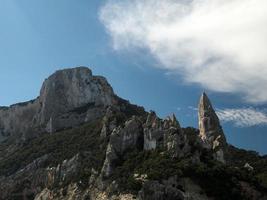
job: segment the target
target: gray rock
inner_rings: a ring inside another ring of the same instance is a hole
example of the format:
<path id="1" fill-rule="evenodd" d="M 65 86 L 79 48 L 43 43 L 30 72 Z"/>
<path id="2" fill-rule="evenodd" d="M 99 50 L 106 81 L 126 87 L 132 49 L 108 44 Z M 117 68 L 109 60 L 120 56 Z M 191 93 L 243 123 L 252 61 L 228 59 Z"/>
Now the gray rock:
<path id="1" fill-rule="evenodd" d="M 81 159 L 79 154 L 75 155 L 75 156 L 68 160 L 65 160 L 60 164 L 56 167 L 49 167 L 46 169 L 47 173 L 47 182 L 46 186 L 49 188 L 53 188 L 53 187 L 61 185 L 68 184 L 73 181 L 77 180 L 79 174 L 81 169 Z"/>
<path id="2" fill-rule="evenodd" d="M 25 199 L 27 200 L 26 196 L 33 196 L 41 190 L 46 185 L 47 177 L 46 169 L 44 167 L 49 158 L 49 155 L 45 155 L 35 160 L 22 169 L 13 174 L 9 176 L 4 177 L 0 177 L 0 200 L 13 199 Z"/>
<path id="3" fill-rule="evenodd" d="M 209 99 L 205 93 L 203 93 L 200 99 L 199 106 L 199 110 L 198 114 L 199 120 L 199 124 L 200 136 L 203 142 L 204 147 L 211 149 L 214 153 L 214 158 L 224 163 L 225 161 L 225 156 L 227 149 L 227 144 L 225 136 L 218 117 L 215 112 Z"/>
<path id="4" fill-rule="evenodd" d="M 108 145 L 106 153 L 106 157 L 102 170 L 102 177 L 108 177 L 112 174 L 114 169 L 116 166 L 116 161 L 123 157 L 126 152 L 130 150 L 139 149 L 143 149 L 143 135 L 142 124 L 140 120 L 136 117 L 134 115 L 130 120 L 126 121 L 123 127 L 121 126 L 118 127 L 114 129 L 110 137 L 110 141 Z"/>
<path id="5" fill-rule="evenodd" d="M 149 150 L 158 148 L 163 147 L 163 136 L 164 138 L 163 129 L 163 125 L 162 120 L 160 120 L 157 116 L 155 112 L 151 112 L 148 116 L 146 122 L 144 126 L 144 150 Z"/>
<path id="6" fill-rule="evenodd" d="M 9 107 L 1 107 L 0 112 L 0 142 L 10 136 L 16 136 L 19 140 L 24 139 L 25 140 L 44 132 L 54 133 L 54 131 L 79 125 L 84 122 L 92 120 L 104 115 L 105 111 L 105 107 L 116 103 L 116 97 L 111 86 L 108 83 L 105 78 L 98 76 L 93 76 L 91 70 L 85 67 L 79 67 L 70 69 L 60 70 L 56 72 L 47 79 L 44 82 L 40 92 L 40 96 L 34 100 L 27 102 L 13 105 Z"/>
<path id="7" fill-rule="evenodd" d="M 174 156 L 182 157 L 183 156 L 190 151 L 187 141 L 186 136 L 187 135 L 184 135 L 179 123 L 174 114 L 170 117 L 168 117 L 164 120 L 159 119 L 154 112 L 150 112 L 148 116 L 145 124 L 144 125 L 144 150 L 148 150 L 157 149 L 163 148 L 173 153 Z"/>
<path id="8" fill-rule="evenodd" d="M 100 134 L 102 138 L 105 138 L 110 135 L 112 131 L 116 128 L 118 124 L 117 119 L 118 118 L 114 117 L 116 113 L 116 107 L 109 106 L 106 111 L 105 115 L 102 120 L 102 127 L 101 134 Z"/>

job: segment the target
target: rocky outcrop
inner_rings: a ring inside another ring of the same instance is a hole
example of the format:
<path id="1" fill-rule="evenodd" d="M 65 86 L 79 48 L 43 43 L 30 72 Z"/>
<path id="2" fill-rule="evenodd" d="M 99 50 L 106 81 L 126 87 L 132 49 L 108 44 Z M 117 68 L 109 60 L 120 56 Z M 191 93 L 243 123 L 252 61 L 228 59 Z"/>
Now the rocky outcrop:
<path id="1" fill-rule="evenodd" d="M 142 124 L 140 120 L 136 117 L 135 116 L 131 119 L 127 121 L 126 121 L 123 127 L 119 125 L 119 127 L 114 129 L 110 137 L 110 141 L 108 145 L 106 153 L 106 157 L 102 170 L 102 177 L 105 178 L 110 177 L 113 172 L 114 168 L 118 165 L 115 164 L 118 163 L 120 159 L 122 159 L 125 153 L 130 150 L 134 150 L 137 149 L 142 150 L 143 148 L 143 143 Z"/>
<path id="2" fill-rule="evenodd" d="M 218 161 L 225 162 L 225 156 L 227 149 L 227 144 L 225 136 L 218 117 L 215 112 L 209 99 L 205 93 L 203 93 L 200 99 L 199 104 L 199 110 L 198 114 L 199 120 L 199 124 L 200 136 L 202 140 L 205 147 L 212 150 L 214 152 L 214 156 Z"/>
<path id="3" fill-rule="evenodd" d="M 128 150 L 145 150 L 164 149 L 173 155 L 173 157 L 182 157 L 190 153 L 190 148 L 186 136 L 183 132 L 179 124 L 179 123 L 174 115 L 163 120 L 157 117 L 156 112 L 151 112 L 147 117 L 146 121 L 143 125 L 141 120 L 134 116 L 122 126 L 115 128 L 114 127 L 115 122 L 113 120 L 110 127 L 114 128 L 110 136 L 110 141 L 108 145 L 106 155 L 106 159 L 102 171 L 102 177 L 109 177 L 116 166 L 116 162 L 118 162 Z M 107 135 L 106 131 L 112 129 L 105 124 L 102 129 L 101 135 Z M 108 120 L 105 118 L 104 123 Z"/>
<path id="4" fill-rule="evenodd" d="M 108 83 L 103 77 L 93 76 L 91 71 L 83 66 L 76 68 L 57 71 L 44 82 L 39 97 L 32 101 L 7 107 L 0 107 L 0 200 L 18 199 L 33 200 L 62 200 L 66 199 L 87 200 L 91 199 L 100 200 L 172 200 L 247 199 L 261 200 L 266 199 L 266 187 L 264 182 L 267 171 L 265 158 L 228 147 L 220 122 L 206 94 L 202 95 L 199 104 L 199 130 L 194 128 L 182 128 L 174 115 L 163 119 L 159 118 L 155 112 L 146 113 L 142 107 L 135 106 L 116 96 Z M 13 140 L 1 141 L 13 137 L 17 142 Z M 233 159 L 239 164 L 233 164 Z"/>
<path id="5" fill-rule="evenodd" d="M 168 117 L 164 120 L 159 119 L 155 113 L 151 112 L 148 116 L 145 124 L 144 125 L 144 150 L 163 149 L 163 148 L 167 150 L 173 154 L 174 156 L 179 157 L 183 156 L 187 153 L 189 152 L 188 144 L 187 142 L 186 135 L 184 135 L 179 123 L 174 114 L 170 117 Z"/>
<path id="6" fill-rule="evenodd" d="M 114 117 L 118 111 L 117 109 L 111 106 L 109 106 L 106 111 L 105 115 L 102 120 L 102 126 L 101 133 L 101 137 L 105 138 L 109 136 L 112 132 L 118 125 L 118 121 L 116 117 Z"/>
<path id="7" fill-rule="evenodd" d="M 108 83 L 104 77 L 97 76 L 93 76 L 91 70 L 85 67 L 79 67 L 70 69 L 60 70 L 56 72 L 47 79 L 44 82 L 40 92 L 40 96 L 36 99 L 28 102 L 13 105 L 9 107 L 2 107 L 0 110 L 0 142 L 10 136 L 16 136 L 21 139 L 26 139 L 34 136 L 34 134 L 46 132 L 52 133 L 58 130 L 79 125 L 82 123 L 95 119 L 103 115 L 106 106 L 112 105 L 116 104 L 116 97 L 111 86 Z"/>
<path id="8" fill-rule="evenodd" d="M 78 180 L 80 169 L 81 171 L 81 159 L 79 154 L 76 155 L 69 160 L 65 160 L 60 164 L 56 167 L 49 167 L 46 169 L 47 173 L 47 182 L 46 186 L 49 188 L 51 188 L 69 183 L 75 180 Z"/>
<path id="9" fill-rule="evenodd" d="M 37 196 L 43 197 L 43 199 L 47 199 L 46 196 L 50 196 L 47 194 L 52 194 L 51 192 L 47 192 L 51 189 L 62 187 L 78 180 L 81 168 L 81 160 L 80 155 L 76 154 L 73 158 L 64 161 L 56 167 L 46 167 L 46 166 L 50 159 L 49 155 L 45 155 L 35 160 L 24 168 L 20 170 L 14 174 L 10 176 L 4 177 L 0 177 L 0 200 L 12 199 L 21 199 L 30 200 Z"/>

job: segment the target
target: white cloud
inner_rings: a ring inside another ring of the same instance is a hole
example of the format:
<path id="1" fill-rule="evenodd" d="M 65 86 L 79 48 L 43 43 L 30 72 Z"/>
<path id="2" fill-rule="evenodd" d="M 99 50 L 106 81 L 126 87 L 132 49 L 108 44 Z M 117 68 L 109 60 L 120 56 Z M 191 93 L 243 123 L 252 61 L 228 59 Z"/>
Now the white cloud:
<path id="1" fill-rule="evenodd" d="M 222 122 L 231 122 L 240 127 L 247 127 L 259 125 L 267 125 L 267 116 L 265 113 L 255 109 L 251 108 L 246 108 L 242 109 L 218 109 L 216 112 L 219 118 Z"/>
<path id="2" fill-rule="evenodd" d="M 153 56 L 159 61 L 161 67 L 171 72 L 179 72 L 186 82 L 199 84 L 205 88 L 215 91 L 224 92 L 235 92 L 244 94 L 244 98 L 250 102 L 267 102 L 267 0 L 108 0 L 106 4 L 100 9 L 100 20 L 105 26 L 112 38 L 115 50 L 122 50 L 130 48 L 143 48 L 148 49 Z"/>

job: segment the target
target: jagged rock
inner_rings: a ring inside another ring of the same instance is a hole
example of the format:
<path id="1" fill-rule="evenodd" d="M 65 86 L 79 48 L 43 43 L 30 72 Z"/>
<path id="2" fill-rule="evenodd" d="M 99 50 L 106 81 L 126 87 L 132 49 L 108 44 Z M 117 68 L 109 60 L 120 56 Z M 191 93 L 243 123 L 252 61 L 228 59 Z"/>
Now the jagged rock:
<path id="1" fill-rule="evenodd" d="M 24 168 L 12 175 L 7 177 L 0 177 L 0 200 L 5 200 L 9 197 L 21 199 L 30 200 L 39 193 L 40 193 L 43 188 L 53 188 L 57 186 L 61 186 L 69 183 L 77 179 L 80 171 L 80 166 L 81 162 L 80 157 L 77 153 L 73 158 L 64 161 L 56 167 L 51 167 L 45 168 L 46 164 L 49 160 L 49 155 L 45 155 L 35 160 Z M 42 196 L 46 197 L 48 190 L 44 190 Z"/>
<path id="2" fill-rule="evenodd" d="M 55 186 L 62 185 L 70 182 L 77 179 L 78 176 L 81 169 L 80 170 L 81 164 L 81 159 L 79 154 L 75 155 L 75 156 L 68 160 L 64 160 L 63 163 L 60 164 L 56 167 L 48 167 L 47 170 L 47 186 L 48 188 L 52 188 Z"/>
<path id="3" fill-rule="evenodd" d="M 81 67 L 75 69 L 61 70 L 49 77 L 43 85 L 40 96 L 35 100 L 26 103 L 14 105 L 10 107 L 0 107 L 0 174 L 0 200 L 24 199 L 28 200 L 43 200 L 47 199 L 60 200 L 66 199 L 87 200 L 91 199 L 100 200 L 131 200 L 135 199 L 144 200 L 190 200 L 229 199 L 237 199 L 258 199 L 262 200 L 266 199 L 266 192 L 264 182 L 258 182 L 256 178 L 252 180 L 243 177 L 244 167 L 250 170 L 252 166 L 243 164 L 248 162 L 255 167 L 253 174 L 258 175 L 264 180 L 266 158 L 246 152 L 229 149 L 218 118 L 207 96 L 203 94 L 199 106 L 200 132 L 194 128 L 182 128 L 174 115 L 161 120 L 154 112 L 148 113 L 142 108 L 134 105 L 116 96 L 104 78 L 93 76 L 89 69 Z M 228 165 L 219 165 L 215 162 L 209 162 L 211 158 L 211 152 L 216 159 L 224 163 L 226 155 L 233 155 L 227 161 Z M 15 142 L 11 139 L 1 143 L 1 141 L 10 137 L 19 140 L 24 138 L 25 142 Z M 32 136 L 36 136 L 44 132 L 52 133 L 28 140 Z M 122 173 L 122 177 L 112 176 L 115 170 Z M 70 127 L 74 129 L 68 130 L 56 131 Z M 233 170 L 237 171 L 237 176 L 231 174 Z M 219 179 L 215 181 L 217 171 Z M 158 151 L 143 152 L 155 149 Z M 233 164 L 232 159 L 238 163 Z M 131 151 L 135 153 L 129 155 Z"/>
<path id="4" fill-rule="evenodd" d="M 102 116 L 105 112 L 105 107 L 116 103 L 116 97 L 111 86 L 108 83 L 104 77 L 97 76 L 93 76 L 91 70 L 85 67 L 79 67 L 70 69 L 60 70 L 56 72 L 47 79 L 44 82 L 40 92 L 40 96 L 34 100 L 27 102 L 13 105 L 9 107 L 0 107 L 0 142 L 10 136 L 16 136 L 21 139 L 26 139 L 33 136 L 35 134 L 45 132 L 53 132 L 64 128 L 76 126 L 80 124 Z"/>
<path id="5" fill-rule="evenodd" d="M 146 150 L 150 150 L 160 148 L 164 148 L 172 152 L 174 156 L 182 156 L 188 152 L 189 150 L 186 138 L 186 136 L 184 135 L 179 123 L 174 114 L 170 117 L 168 117 L 164 120 L 159 119 L 154 112 L 150 112 L 148 116 L 145 124 L 144 125 L 144 149 Z"/>
<path id="6" fill-rule="evenodd" d="M 111 106 L 109 106 L 106 111 L 106 113 L 102 120 L 102 124 L 103 126 L 101 130 L 101 134 L 99 135 L 104 138 L 110 135 L 114 128 L 116 128 L 118 124 L 116 116 L 115 118 L 114 116 L 117 110 L 113 110 L 117 108 L 115 108 Z"/>
<path id="7" fill-rule="evenodd" d="M 48 200 L 53 198 L 52 192 L 47 188 L 46 188 L 43 190 L 35 196 L 34 200 Z"/>
<path id="8" fill-rule="evenodd" d="M 227 150 L 227 144 L 225 136 L 218 117 L 215 112 L 209 99 L 205 93 L 203 93 L 200 99 L 199 106 L 199 110 L 198 114 L 199 120 L 199 124 L 200 136 L 203 142 L 205 147 L 212 150 L 214 152 L 214 156 L 218 161 L 225 162 L 225 154 Z"/>
<path id="9" fill-rule="evenodd" d="M 148 116 L 146 122 L 144 126 L 144 150 L 148 150 L 155 149 L 158 147 L 163 147 L 163 136 L 164 138 L 163 130 L 163 126 L 162 122 L 157 116 L 155 112 L 151 112 Z"/>
<path id="10" fill-rule="evenodd" d="M 106 153 L 106 157 L 102 170 L 102 176 L 104 177 L 108 177 L 112 174 L 114 169 L 116 166 L 116 161 L 118 161 L 128 150 L 139 149 L 143 149 L 143 135 L 142 124 L 140 120 L 136 117 L 134 116 L 129 120 L 125 122 L 124 127 L 120 126 L 114 129 L 110 137 L 110 141 L 108 145 Z"/>
<path id="11" fill-rule="evenodd" d="M 144 126 L 144 149 L 147 150 L 155 149 L 160 146 L 163 147 L 163 130 L 162 132 L 163 126 L 161 120 L 157 117 L 155 112 L 151 112 L 148 116 L 146 122 Z"/>

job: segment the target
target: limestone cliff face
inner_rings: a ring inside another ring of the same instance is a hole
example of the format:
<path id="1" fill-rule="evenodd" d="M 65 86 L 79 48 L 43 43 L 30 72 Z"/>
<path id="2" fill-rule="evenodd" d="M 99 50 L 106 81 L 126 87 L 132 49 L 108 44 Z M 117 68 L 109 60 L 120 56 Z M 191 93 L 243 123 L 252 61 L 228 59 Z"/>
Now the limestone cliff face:
<path id="1" fill-rule="evenodd" d="M 208 97 L 205 93 L 203 93 L 200 99 L 199 106 L 199 111 L 198 115 L 199 119 L 199 124 L 200 136 L 206 147 L 213 150 L 214 152 L 214 156 L 218 161 L 225 162 L 225 154 L 227 146 L 227 144 L 225 136 L 218 117 L 216 114 Z"/>
<path id="2" fill-rule="evenodd" d="M 0 108 L 0 141 L 15 135 L 23 139 L 26 139 L 34 134 L 45 132 L 49 132 L 51 133 L 57 130 L 75 126 L 97 117 L 103 114 L 104 109 L 100 109 L 110 105 L 115 104 L 116 99 L 113 90 L 104 77 L 97 76 L 93 76 L 91 70 L 85 67 L 79 67 L 70 69 L 60 70 L 56 72 L 47 79 L 44 82 L 40 92 L 40 96 L 36 99 L 29 102 L 13 105 L 9 107 Z"/>
<path id="3" fill-rule="evenodd" d="M 218 118 L 206 94 L 201 95 L 199 106 L 199 130 L 191 127 L 182 128 L 174 115 L 163 119 L 159 118 L 155 112 L 145 112 L 143 108 L 132 104 L 116 96 L 105 78 L 93 75 L 87 67 L 79 67 L 57 71 L 44 81 L 39 97 L 35 100 L 6 107 L 0 107 L 0 200 L 17 199 L 34 200 L 84 200 L 88 199 L 111 200 L 169 200 L 178 199 L 182 200 L 237 199 L 245 199 L 260 200 L 267 199 L 267 186 L 261 185 L 265 181 L 257 182 L 256 176 L 250 177 L 254 174 L 263 178 L 267 170 L 267 159 L 252 153 L 238 150 L 228 145 Z M 1 142 L 10 137 L 16 139 Z M 22 144 L 15 142 L 23 140 Z M 41 134 L 45 132 L 50 134 Z"/>
<path id="4" fill-rule="evenodd" d="M 163 120 L 157 117 L 157 116 L 154 112 L 150 112 L 148 116 L 145 124 L 144 125 L 144 149 L 147 150 L 151 150 L 155 149 L 164 148 L 172 152 L 174 156 L 179 157 L 184 156 L 189 150 L 187 143 L 187 140 L 185 135 L 184 135 L 179 123 L 176 118 L 175 115 L 170 116 Z"/>
<path id="5" fill-rule="evenodd" d="M 115 128 L 110 136 L 110 141 L 107 147 L 106 156 L 106 158 L 102 169 L 102 173 L 101 175 L 103 178 L 110 177 L 117 166 L 116 167 L 116 162 L 118 162 L 123 157 L 126 152 L 130 150 L 139 149 L 139 150 L 143 148 L 142 128 L 142 124 L 141 122 L 137 117 L 133 116 L 131 119 L 125 122 L 124 127 L 118 126 L 120 127 Z"/>
<path id="6" fill-rule="evenodd" d="M 174 115 L 163 120 L 158 117 L 154 111 L 148 114 L 146 121 L 142 124 L 141 119 L 136 116 L 134 116 L 123 124 L 124 125 L 114 128 L 112 134 L 111 132 L 109 143 L 107 147 L 106 154 L 106 158 L 102 170 L 101 174 L 102 178 L 106 178 L 111 176 L 117 166 L 118 161 L 123 158 L 125 153 L 134 150 L 144 150 L 146 151 L 163 149 L 170 153 L 173 157 L 180 158 L 188 155 L 191 149 L 190 149 L 186 135 L 183 132 L 179 124 Z"/>

